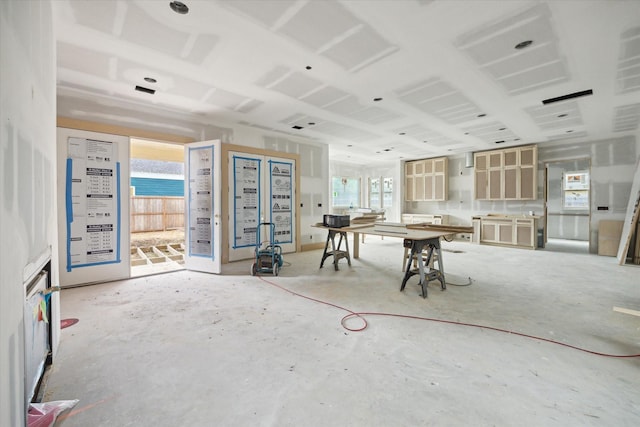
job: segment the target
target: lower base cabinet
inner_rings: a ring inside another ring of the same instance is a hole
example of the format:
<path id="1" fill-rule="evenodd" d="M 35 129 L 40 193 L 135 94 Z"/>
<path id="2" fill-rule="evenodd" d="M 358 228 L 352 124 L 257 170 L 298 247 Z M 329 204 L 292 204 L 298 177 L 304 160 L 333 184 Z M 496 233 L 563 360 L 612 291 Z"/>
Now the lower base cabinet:
<path id="1" fill-rule="evenodd" d="M 489 216 L 485 217 L 474 217 L 473 220 L 480 222 L 480 244 L 492 244 L 519 247 L 524 248 L 535 249 L 537 245 L 537 224 L 538 218 L 529 216 L 514 217 L 508 216 Z"/>

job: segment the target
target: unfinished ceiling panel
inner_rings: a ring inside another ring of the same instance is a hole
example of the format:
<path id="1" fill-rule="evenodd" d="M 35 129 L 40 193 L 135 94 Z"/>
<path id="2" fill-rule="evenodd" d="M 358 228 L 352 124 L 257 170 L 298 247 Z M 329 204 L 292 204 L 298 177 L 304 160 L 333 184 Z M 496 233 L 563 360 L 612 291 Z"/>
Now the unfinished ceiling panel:
<path id="1" fill-rule="evenodd" d="M 580 130 L 582 131 L 576 131 L 568 130 L 563 133 L 557 133 L 549 135 L 548 138 L 551 141 L 567 139 L 578 138 L 586 138 L 588 135 L 586 131 Z"/>
<path id="2" fill-rule="evenodd" d="M 578 101 L 569 101 L 539 106 L 525 108 L 525 110 L 532 118 L 537 125 L 543 130 L 548 130 L 568 128 L 576 128 L 574 127 L 584 125 L 578 103 Z"/>
<path id="3" fill-rule="evenodd" d="M 109 73 L 110 67 L 110 56 L 94 50 L 63 42 L 57 42 L 57 59 L 58 67 L 72 70 L 94 76 L 106 79 L 110 77 Z"/>
<path id="4" fill-rule="evenodd" d="M 332 0 L 301 2 L 302 6 L 279 27 L 276 31 L 312 51 L 322 55 L 346 70 L 353 71 L 358 70 L 396 51 L 397 47 L 385 40 L 383 36 L 366 23 L 358 18 L 340 3 Z"/>
<path id="5" fill-rule="evenodd" d="M 439 118 L 453 124 L 465 122 L 474 119 L 483 114 L 479 107 L 463 94 L 448 83 L 439 78 L 434 77 L 398 90 L 396 92 L 398 99 L 424 112 Z"/>
<path id="6" fill-rule="evenodd" d="M 638 129 L 640 122 L 640 103 L 626 105 L 615 108 L 613 128 L 614 132 L 618 132 L 633 131 Z"/>
<path id="7" fill-rule="evenodd" d="M 251 101 L 251 99 L 244 96 L 240 95 L 221 89 L 214 89 L 209 95 L 206 100 L 207 103 L 225 108 L 229 110 L 236 110 L 242 105 L 247 102 Z"/>
<path id="8" fill-rule="evenodd" d="M 325 107 L 325 109 L 332 112 L 336 114 L 347 115 L 352 115 L 364 109 L 365 107 L 358 100 L 354 95 L 349 95 L 349 96 L 338 101 Z"/>
<path id="9" fill-rule="evenodd" d="M 495 122 L 481 123 L 466 127 L 462 127 L 469 135 L 480 139 L 489 144 L 499 144 L 510 145 L 519 144 L 520 138 L 516 135 L 502 123 L 494 121 Z"/>
<path id="10" fill-rule="evenodd" d="M 359 121 L 373 125 L 386 122 L 397 119 L 402 117 L 401 115 L 378 107 L 366 107 L 361 110 L 349 115 L 349 117 Z"/>
<path id="11" fill-rule="evenodd" d="M 281 18 L 296 2 L 295 0 L 276 0 L 278 1 L 268 0 L 259 1 L 251 0 L 235 0 L 231 1 L 223 1 L 219 3 L 229 9 L 250 17 L 260 22 L 268 28 L 272 28 Z"/>
<path id="12" fill-rule="evenodd" d="M 366 141 L 379 138 L 379 136 L 361 129 L 339 123 L 329 121 L 325 121 L 313 127 L 313 131 L 342 139 L 355 141 L 357 142 L 362 141 Z"/>
<path id="13" fill-rule="evenodd" d="M 310 104 L 320 108 L 323 108 L 329 104 L 335 103 L 344 98 L 348 97 L 350 95 L 348 93 L 337 88 L 330 86 L 326 86 L 299 99 Z"/>
<path id="14" fill-rule="evenodd" d="M 179 58 L 183 57 L 183 51 L 189 39 L 189 34 L 184 32 L 173 29 L 155 20 L 147 13 L 133 3 L 127 3 L 128 7 L 128 12 L 125 16 L 124 24 L 122 29 L 121 38 L 129 42 L 136 44 Z M 144 31 L 140 30 L 144 27 Z"/>
<path id="15" fill-rule="evenodd" d="M 249 99 L 241 103 L 236 107 L 236 111 L 243 113 L 249 113 L 256 109 L 262 105 L 264 104 L 264 102 L 259 100 L 253 99 Z"/>
<path id="16" fill-rule="evenodd" d="M 362 24 L 351 12 L 339 3 L 331 0 L 311 1 L 305 3 L 301 9 L 277 30 L 277 32 L 306 47 L 310 50 L 316 52 L 344 38 L 350 32 Z"/>
<path id="17" fill-rule="evenodd" d="M 79 24 L 107 34 L 114 34 L 114 27 L 119 6 L 118 2 L 110 1 L 84 1 L 82 2 L 72 2 L 70 6 L 76 21 Z"/>
<path id="18" fill-rule="evenodd" d="M 397 135 L 401 135 L 404 139 L 412 139 L 418 142 L 420 147 L 422 143 L 435 146 L 442 146 L 455 142 L 449 138 L 444 136 L 439 133 L 419 124 L 413 124 L 396 128 L 391 131 L 391 132 Z"/>
<path id="19" fill-rule="evenodd" d="M 195 37 L 195 41 L 191 44 L 187 43 L 184 54 L 182 55 L 183 59 L 198 65 L 202 64 L 208 55 L 213 51 L 219 40 L 219 36 L 208 34 L 200 34 Z"/>
<path id="20" fill-rule="evenodd" d="M 617 93 L 626 93 L 640 90 L 640 27 L 636 27 L 622 33 L 621 38 L 621 50 L 618 63 L 617 80 Z"/>
<path id="21" fill-rule="evenodd" d="M 550 18 L 551 13 L 547 4 L 540 4 L 518 14 L 478 28 L 462 35 L 456 40 L 455 45 L 464 52 L 486 72 L 505 88 L 509 94 L 518 94 L 568 81 L 570 77 L 564 58 L 560 54 L 557 37 Z"/>
<path id="22" fill-rule="evenodd" d="M 374 30 L 368 26 L 361 26 L 358 31 L 355 31 L 340 42 L 333 45 L 320 53 L 349 71 L 357 71 L 362 69 L 376 61 L 381 59 L 397 51 L 397 47 L 392 45 L 384 39 Z"/>
<path id="23" fill-rule="evenodd" d="M 322 86 L 322 82 L 300 72 L 294 72 L 279 81 L 269 88 L 270 89 L 294 98 L 298 99 Z"/>

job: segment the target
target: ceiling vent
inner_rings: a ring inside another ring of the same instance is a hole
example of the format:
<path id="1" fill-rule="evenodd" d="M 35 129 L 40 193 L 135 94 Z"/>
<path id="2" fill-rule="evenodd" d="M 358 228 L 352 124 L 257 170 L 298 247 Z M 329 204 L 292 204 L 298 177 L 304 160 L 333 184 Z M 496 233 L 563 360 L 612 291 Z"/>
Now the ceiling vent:
<path id="1" fill-rule="evenodd" d="M 589 90 L 582 91 L 569 94 L 553 98 L 546 99 L 541 102 L 544 104 L 548 104 L 556 102 L 563 101 L 567 100 L 584 96 L 592 95 L 593 94 L 593 90 L 589 89 Z"/>
<path id="2" fill-rule="evenodd" d="M 150 94 L 155 94 L 155 89 L 152 89 L 140 86 L 136 86 L 135 89 L 137 91 L 138 91 Z"/>

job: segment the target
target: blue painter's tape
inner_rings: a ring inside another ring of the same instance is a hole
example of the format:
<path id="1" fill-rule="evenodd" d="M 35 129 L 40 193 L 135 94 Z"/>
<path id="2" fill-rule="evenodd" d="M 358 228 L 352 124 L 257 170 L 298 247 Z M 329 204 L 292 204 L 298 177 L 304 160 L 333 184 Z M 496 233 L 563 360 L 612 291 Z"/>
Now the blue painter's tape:
<path id="1" fill-rule="evenodd" d="M 121 226 L 121 185 L 120 166 L 120 162 L 116 163 L 117 199 L 117 239 L 116 258 L 115 262 L 120 264 L 121 260 L 121 237 L 122 233 Z"/>
<path id="2" fill-rule="evenodd" d="M 258 163 L 257 174 L 258 179 L 257 186 L 257 203 L 256 218 L 255 218 L 257 226 L 259 226 L 259 222 L 261 207 L 261 159 L 247 157 L 237 156 L 233 155 L 234 184 L 233 194 L 234 196 L 234 212 L 233 231 L 234 231 L 232 248 L 234 249 L 257 246 L 254 244 L 246 244 L 240 245 L 236 244 L 237 228 L 238 217 L 237 216 L 237 180 L 235 179 L 236 159 L 254 161 Z M 258 237 L 256 232 L 256 241 L 259 246 Z"/>
<path id="3" fill-rule="evenodd" d="M 186 232 L 189 233 L 189 238 L 188 257 L 194 257 L 209 258 L 214 260 L 216 255 L 215 250 L 215 233 L 214 229 L 215 225 L 213 216 L 215 211 L 215 193 L 217 190 L 215 186 L 215 156 L 214 145 L 208 145 L 210 146 L 196 147 L 189 147 L 187 155 L 188 167 L 188 188 L 187 195 L 186 193 L 188 210 L 186 225 Z M 191 177 L 192 172 L 191 161 L 191 152 L 197 150 L 211 150 L 211 182 L 211 220 L 211 255 L 195 254 L 192 253 L 191 234 L 191 188 L 192 184 Z"/>
<path id="4" fill-rule="evenodd" d="M 291 183 L 289 191 L 289 196 L 291 215 L 291 220 L 289 226 L 289 240 L 277 240 L 278 243 L 293 243 L 293 232 L 294 210 L 294 202 L 292 192 L 294 176 L 293 171 L 293 162 L 285 162 L 269 160 L 269 180 L 270 178 L 269 187 L 269 211 L 271 222 L 275 222 L 273 220 L 273 165 L 278 164 L 287 165 L 289 166 L 290 176 Z"/>
<path id="5" fill-rule="evenodd" d="M 66 217 L 67 239 L 66 243 L 67 253 L 67 262 L 66 266 L 67 272 L 71 272 L 71 224 L 73 220 L 72 191 L 72 159 L 67 157 L 66 168 L 65 196 L 66 212 Z"/>
<path id="6" fill-rule="evenodd" d="M 121 263 L 121 211 L 120 170 L 120 162 L 116 162 L 116 177 L 117 187 L 116 191 L 117 209 L 117 237 L 116 260 L 72 265 L 71 260 L 71 222 L 73 222 L 72 189 L 72 158 L 67 158 L 66 183 L 66 201 L 67 223 L 67 271 L 69 272 L 74 268 L 86 267 L 117 263 Z"/>

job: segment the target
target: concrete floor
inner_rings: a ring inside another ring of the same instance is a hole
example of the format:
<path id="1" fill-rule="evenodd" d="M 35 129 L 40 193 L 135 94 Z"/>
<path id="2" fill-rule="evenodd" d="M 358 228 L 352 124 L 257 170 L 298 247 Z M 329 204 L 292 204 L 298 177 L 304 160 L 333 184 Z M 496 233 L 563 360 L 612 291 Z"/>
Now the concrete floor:
<path id="1" fill-rule="evenodd" d="M 345 311 L 302 298 L 269 284 L 266 280 L 296 292 L 355 311 L 393 313 L 484 325 L 538 336 L 600 352 L 619 354 L 640 354 L 640 318 L 611 311 L 614 305 L 640 310 L 640 268 L 618 265 L 615 258 L 548 250 L 535 251 L 475 245 L 464 242 L 444 243 L 444 261 L 448 282 L 462 284 L 471 276 L 472 286 L 450 286 L 442 292 L 437 282 L 430 283 L 428 299 L 421 298 L 415 276 L 400 293 L 402 246 L 397 238 L 371 238 L 360 249 L 361 258 L 348 267 L 343 259 L 338 272 L 330 265 L 318 270 L 321 251 L 285 255 L 286 264 L 279 277 L 256 278 L 248 275 L 250 261 L 228 265 L 224 276 L 182 271 L 62 291 L 62 318 L 79 318 L 79 323 L 63 330 L 60 348 L 46 386 L 45 400 L 81 399 L 58 426 L 396 426 L 640 426 L 640 358 L 614 358 L 595 355 L 551 343 L 491 330 L 422 320 L 382 316 L 367 316 L 368 326 L 363 332 L 348 331 L 340 325 Z M 357 319 L 347 323 L 353 327 L 361 326 Z"/>

